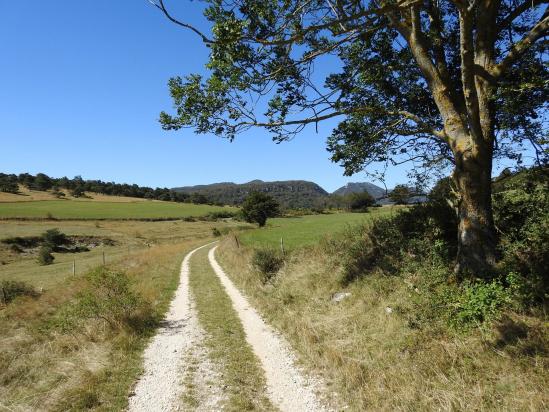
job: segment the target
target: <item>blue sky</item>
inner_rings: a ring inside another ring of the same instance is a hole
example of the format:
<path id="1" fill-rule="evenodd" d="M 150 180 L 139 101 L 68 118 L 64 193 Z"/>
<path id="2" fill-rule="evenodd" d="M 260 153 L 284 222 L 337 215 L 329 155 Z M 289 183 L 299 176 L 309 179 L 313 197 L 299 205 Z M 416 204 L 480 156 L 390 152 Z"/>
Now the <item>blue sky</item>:
<path id="1" fill-rule="evenodd" d="M 11 173 L 42 172 L 55 177 L 81 175 L 85 178 L 167 187 L 228 181 L 245 182 L 253 179 L 272 180 L 301 179 L 314 181 L 331 192 L 349 181 L 369 180 L 362 174 L 344 178 L 342 168 L 330 161 L 324 142 L 335 122 L 321 124 L 318 135 L 312 126 L 291 141 L 276 146 L 265 131 L 257 129 L 240 136 L 232 143 L 209 135 L 195 135 L 191 130 L 164 132 L 157 122 L 159 111 L 172 108 L 166 84 L 171 76 L 204 71 L 208 53 L 195 35 L 170 23 L 146 0 L 52 0 L 0 1 L 0 111 L 1 171 Z M 179 17 L 200 26 L 205 24 L 198 1 L 167 1 Z M 388 172 L 388 187 L 407 182 L 406 171 L 402 168 Z"/>

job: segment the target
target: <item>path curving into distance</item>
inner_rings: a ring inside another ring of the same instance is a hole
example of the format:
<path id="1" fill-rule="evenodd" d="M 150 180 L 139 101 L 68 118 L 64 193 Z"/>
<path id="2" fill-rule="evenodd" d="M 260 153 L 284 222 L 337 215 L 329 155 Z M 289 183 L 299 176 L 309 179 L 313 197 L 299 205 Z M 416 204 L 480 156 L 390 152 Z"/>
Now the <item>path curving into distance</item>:
<path id="1" fill-rule="evenodd" d="M 128 412 L 178 411 L 183 410 L 181 399 L 186 389 L 184 381 L 185 376 L 198 369 L 199 374 L 215 376 L 214 365 L 206 358 L 207 350 L 204 346 L 204 330 L 200 325 L 189 286 L 190 260 L 194 253 L 215 243 L 215 241 L 192 250 L 185 257 L 181 266 L 180 283 L 165 319 L 144 352 L 144 372 L 138 381 L 129 399 Z M 272 404 L 283 412 L 322 412 L 332 410 L 325 406 L 316 395 L 316 391 L 323 388 L 320 381 L 307 377 L 296 365 L 296 358 L 286 341 L 274 329 L 264 322 L 257 312 L 235 286 L 215 259 L 216 245 L 208 253 L 209 262 L 231 300 L 233 307 L 242 323 L 246 336 L 246 340 L 259 360 L 265 374 L 267 385 L 266 392 Z M 191 410 L 212 411 L 222 410 L 224 399 L 222 385 L 219 381 L 205 388 L 205 397 L 200 406 Z"/>

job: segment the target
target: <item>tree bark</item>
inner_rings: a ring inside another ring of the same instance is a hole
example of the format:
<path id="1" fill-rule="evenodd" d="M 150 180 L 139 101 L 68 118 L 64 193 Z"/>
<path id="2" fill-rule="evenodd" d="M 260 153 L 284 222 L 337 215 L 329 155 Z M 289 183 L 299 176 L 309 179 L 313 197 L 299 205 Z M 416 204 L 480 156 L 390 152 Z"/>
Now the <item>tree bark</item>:
<path id="1" fill-rule="evenodd" d="M 472 276 L 483 277 L 493 271 L 496 261 L 496 241 L 492 209 L 491 190 L 492 150 L 481 150 L 477 147 L 472 150 L 456 153 L 456 165 L 453 176 L 454 182 L 460 195 L 458 207 L 458 247 L 455 271 L 459 277 Z"/>

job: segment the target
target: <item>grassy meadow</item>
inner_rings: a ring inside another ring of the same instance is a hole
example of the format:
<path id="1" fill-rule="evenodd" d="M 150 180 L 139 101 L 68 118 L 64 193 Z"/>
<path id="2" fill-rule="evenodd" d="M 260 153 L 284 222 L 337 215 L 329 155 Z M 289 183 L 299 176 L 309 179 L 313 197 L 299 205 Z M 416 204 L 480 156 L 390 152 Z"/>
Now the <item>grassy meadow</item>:
<path id="1" fill-rule="evenodd" d="M 397 207 L 385 206 L 387 207 L 371 208 L 369 212 L 365 213 L 334 213 L 328 214 L 306 215 L 297 217 L 279 218 L 272 218 L 267 221 L 267 225 L 263 228 L 244 232 L 239 236 L 239 240 L 246 246 L 278 247 L 280 243 L 280 239 L 283 238 L 284 246 L 289 249 L 305 246 L 317 243 L 320 239 L 327 235 L 342 231 L 350 225 L 365 223 L 374 218 L 389 215 L 395 211 Z"/>
<path id="2" fill-rule="evenodd" d="M 0 218 L 45 218 L 52 217 L 56 219 L 73 219 L 77 220 L 84 219 L 155 219 L 195 217 L 202 216 L 212 212 L 227 211 L 236 211 L 236 208 L 205 205 L 157 201 L 114 202 L 108 201 L 101 202 L 97 201 L 48 200 L 46 201 L 6 202 L 0 202 Z"/>

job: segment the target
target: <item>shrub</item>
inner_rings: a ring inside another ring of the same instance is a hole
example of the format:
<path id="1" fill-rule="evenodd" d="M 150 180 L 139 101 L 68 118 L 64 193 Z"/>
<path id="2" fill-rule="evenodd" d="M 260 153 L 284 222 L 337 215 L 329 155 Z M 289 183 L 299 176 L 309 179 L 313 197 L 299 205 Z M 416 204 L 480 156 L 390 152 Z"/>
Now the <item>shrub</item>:
<path id="1" fill-rule="evenodd" d="M 266 283 L 272 279 L 278 272 L 281 268 L 284 262 L 283 257 L 276 251 L 272 249 L 255 249 L 252 258 L 252 266 L 258 271 L 261 276 L 262 283 Z"/>
<path id="2" fill-rule="evenodd" d="M 38 246 L 41 242 L 43 238 L 36 236 L 31 236 L 27 237 L 12 237 L 6 238 L 1 240 L 2 243 L 13 246 L 21 248 L 33 248 Z"/>
<path id="3" fill-rule="evenodd" d="M 222 235 L 220 231 L 215 226 L 212 230 L 212 235 L 215 237 L 220 237 Z"/>
<path id="4" fill-rule="evenodd" d="M 493 201 L 495 222 L 500 236 L 499 249 L 503 257 L 500 265 L 503 272 L 514 272 L 521 275 L 523 286 L 529 285 L 531 298 L 531 303 L 542 304 L 547 301 L 549 293 L 549 247 L 549 192 L 547 188 L 549 184 L 549 172 L 545 169 L 533 169 L 500 180 L 495 184 Z"/>
<path id="5" fill-rule="evenodd" d="M 22 296 L 26 296 L 35 297 L 39 295 L 39 294 L 32 286 L 20 281 L 11 281 L 0 281 L 0 304 L 5 305 L 11 302 L 17 297 Z"/>
<path id="6" fill-rule="evenodd" d="M 489 282 L 481 281 L 465 282 L 460 289 L 460 293 L 449 299 L 454 301 L 453 305 L 455 309 L 451 316 L 451 323 L 455 326 L 462 328 L 480 324 L 486 321 L 496 319 L 502 308 L 509 304 L 511 301 L 510 291 L 503 286 L 499 281 L 495 280 Z"/>
<path id="7" fill-rule="evenodd" d="M 52 254 L 53 250 L 50 246 L 46 245 L 44 245 L 39 249 L 38 256 L 38 261 L 40 265 L 48 265 L 54 262 L 54 257 Z"/>
<path id="8" fill-rule="evenodd" d="M 52 191 L 52 195 L 59 199 L 64 198 L 65 198 L 65 193 L 57 189 L 55 189 Z"/>
<path id="9" fill-rule="evenodd" d="M 235 217 L 236 213 L 237 212 L 227 211 L 212 211 L 214 212 L 210 212 L 205 216 L 210 220 L 215 220 L 231 218 Z"/>
<path id="10" fill-rule="evenodd" d="M 77 302 L 73 309 L 80 319 L 93 319 L 104 322 L 112 329 L 130 328 L 135 331 L 143 331 L 155 321 L 149 304 L 131 289 L 131 282 L 125 273 L 112 271 L 106 268 L 102 267 L 89 273 L 86 277 L 87 286 L 84 291 L 79 294 Z"/>
<path id="11" fill-rule="evenodd" d="M 371 225 L 364 226 L 347 234 L 346 252 L 342 258 L 343 262 L 343 272 L 342 283 L 347 284 L 367 272 L 377 268 L 389 274 L 397 273 L 400 269 L 403 256 L 415 256 L 419 259 L 434 252 L 448 262 L 452 259 L 456 246 L 457 234 L 456 230 L 457 224 L 455 213 L 447 204 L 431 202 L 426 204 L 416 205 L 408 209 L 401 210 L 393 216 L 374 220 Z"/>
<path id="12" fill-rule="evenodd" d="M 61 232 L 57 229 L 50 229 L 42 234 L 42 238 L 43 244 L 48 246 L 54 249 L 57 247 L 67 244 L 69 241 L 64 233 Z"/>
<path id="13" fill-rule="evenodd" d="M 77 198 L 86 197 L 85 191 L 83 187 L 79 186 L 76 186 L 75 188 L 70 191 L 70 195 L 73 197 Z"/>

